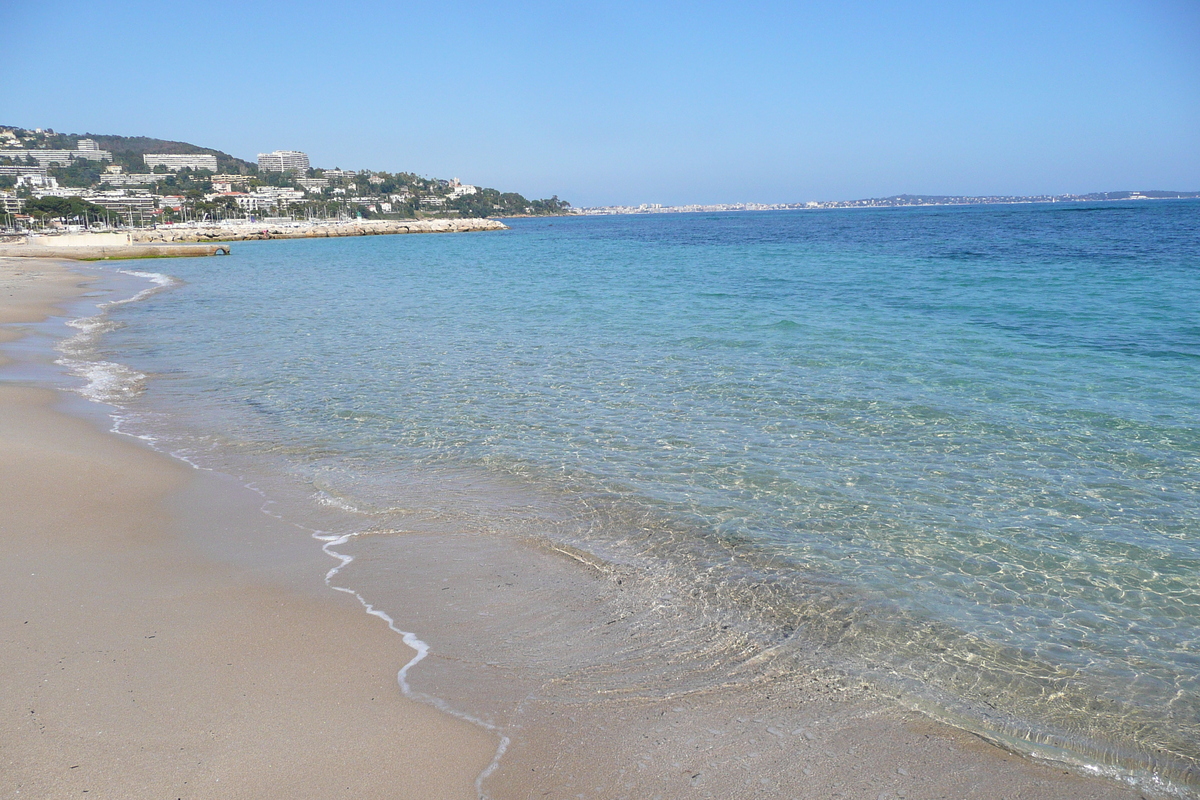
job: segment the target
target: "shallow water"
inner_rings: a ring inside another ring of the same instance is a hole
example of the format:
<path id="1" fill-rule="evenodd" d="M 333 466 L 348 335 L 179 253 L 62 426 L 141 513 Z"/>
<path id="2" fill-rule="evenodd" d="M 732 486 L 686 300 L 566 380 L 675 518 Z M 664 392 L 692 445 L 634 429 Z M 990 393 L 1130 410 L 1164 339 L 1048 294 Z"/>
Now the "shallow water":
<path id="1" fill-rule="evenodd" d="M 98 348 L 74 354 L 129 370 L 94 388 L 121 405 L 124 428 L 153 435 L 198 463 L 257 465 L 333 512 L 322 524 L 343 531 L 487 531 L 548 539 L 657 576 L 739 637 L 709 656 L 745 659 L 747 636 L 771 654 L 793 651 L 892 688 L 913 704 L 1014 746 L 1081 763 L 1112 766 L 1186 786 L 1200 783 L 1200 202 L 1169 202 L 516 220 L 502 233 L 242 243 L 231 257 L 163 262 L 182 285 L 109 310 Z"/>

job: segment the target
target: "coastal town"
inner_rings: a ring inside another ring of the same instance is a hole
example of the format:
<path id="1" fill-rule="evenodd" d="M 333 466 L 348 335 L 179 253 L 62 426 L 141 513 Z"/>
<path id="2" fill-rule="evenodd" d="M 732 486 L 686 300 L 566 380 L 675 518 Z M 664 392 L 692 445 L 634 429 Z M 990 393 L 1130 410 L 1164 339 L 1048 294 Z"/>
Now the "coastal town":
<path id="1" fill-rule="evenodd" d="M 571 205 L 557 198 L 529 200 L 519 194 L 464 183 L 457 179 L 436 179 L 408 173 L 313 167 L 307 154 L 293 149 L 258 153 L 257 162 L 248 162 L 218 151 L 181 143 L 135 137 L 62 135 L 53 130 L 0 127 L 0 227 L 11 233 L 30 230 L 140 228 L 187 224 L 223 225 L 315 223 L 486 218 L 564 213 Z"/>
<path id="2" fill-rule="evenodd" d="M 155 241 L 251 238 L 274 226 L 357 225 L 356 233 L 413 231 L 412 221 L 456 220 L 572 214 L 599 215 L 840 209 L 1082 202 L 1197 198 L 1200 192 L 1128 191 L 1054 195 L 897 195 L 879 198 L 786 203 L 664 204 L 621 205 L 577 208 L 557 197 L 530 201 L 522 195 L 465 183 L 457 179 L 426 178 L 412 173 L 313 167 L 305 151 L 281 150 L 259 153 L 255 163 L 186 143 L 136 137 L 59 134 L 49 130 L 0 126 L 0 232 L 10 236 L 37 231 L 190 228 L 204 227 L 208 233 L 150 237 Z M 453 224 L 448 229 L 477 229 Z"/>

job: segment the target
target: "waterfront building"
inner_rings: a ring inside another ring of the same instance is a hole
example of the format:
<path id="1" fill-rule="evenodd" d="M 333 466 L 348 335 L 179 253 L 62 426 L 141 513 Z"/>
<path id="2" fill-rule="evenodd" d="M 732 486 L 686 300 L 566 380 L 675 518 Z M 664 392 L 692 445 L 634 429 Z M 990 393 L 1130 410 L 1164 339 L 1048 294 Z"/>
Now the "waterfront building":
<path id="1" fill-rule="evenodd" d="M 154 212 L 156 200 L 153 195 L 145 192 L 126 192 L 117 190 L 115 191 L 101 191 L 88 193 L 83 199 L 106 208 L 122 211 L 131 211 Z"/>
<path id="2" fill-rule="evenodd" d="M 216 156 L 209 154 L 144 154 L 143 158 L 147 167 L 152 170 L 156 167 L 161 166 L 166 167 L 169 171 L 174 172 L 187 168 L 195 170 L 208 170 L 216 173 L 218 166 Z"/>
<path id="3" fill-rule="evenodd" d="M 84 200 L 106 208 L 122 211 L 129 211 L 154 212 L 156 198 L 147 192 L 128 192 L 120 190 L 103 191 L 85 190 L 69 187 L 55 187 L 35 191 L 38 197 L 79 197 Z"/>
<path id="4" fill-rule="evenodd" d="M 259 171 L 270 172 L 294 172 L 301 175 L 306 174 L 309 167 L 309 159 L 306 153 L 298 151 L 289 151 L 277 150 L 270 153 L 259 153 L 258 158 Z"/>

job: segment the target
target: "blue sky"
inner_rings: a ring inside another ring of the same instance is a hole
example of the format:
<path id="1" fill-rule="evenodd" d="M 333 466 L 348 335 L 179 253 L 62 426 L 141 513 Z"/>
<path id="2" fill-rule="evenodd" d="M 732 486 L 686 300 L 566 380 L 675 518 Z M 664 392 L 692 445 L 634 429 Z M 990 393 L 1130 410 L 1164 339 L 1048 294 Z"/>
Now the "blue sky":
<path id="1" fill-rule="evenodd" d="M 18 33 L 8 29 L 0 69 L 0 124 L 181 139 L 253 160 L 260 150 L 303 149 L 317 166 L 405 171 L 464 180 L 538 197 L 556 194 L 577 204 L 841 200 L 893 194 L 1023 194 L 1135 189 L 1200 190 L 1200 2 L 1194 0 L 1055 2 L 631 3 L 316 3 L 28 3 L 0 0 L 0 19 L 22 21 Z"/>

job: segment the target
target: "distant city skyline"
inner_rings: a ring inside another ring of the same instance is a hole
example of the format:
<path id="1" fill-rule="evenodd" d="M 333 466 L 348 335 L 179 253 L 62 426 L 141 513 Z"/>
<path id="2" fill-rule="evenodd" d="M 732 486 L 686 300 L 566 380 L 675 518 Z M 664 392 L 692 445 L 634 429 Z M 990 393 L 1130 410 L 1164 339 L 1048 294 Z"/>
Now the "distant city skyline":
<path id="1" fill-rule="evenodd" d="M 187 141 L 254 161 L 256 154 L 289 147 L 309 154 L 313 165 L 461 177 L 472 184 L 509 187 L 530 197 L 558 195 L 580 206 L 644 204 L 792 203 L 899 195 L 1052 195 L 1124 190 L 1196 191 L 1200 180 L 1200 4 L 1185 1 L 1101 2 L 1016 2 L 994 7 L 949 3 L 790 3 L 563 6 L 548 3 L 424 5 L 362 4 L 351 15 L 319 3 L 289 3 L 287 15 L 271 5 L 213 3 L 203 12 L 142 2 L 21 8 L 22 29 L 39 35 L 13 37 L 0 76 L 0 123 L 65 132 L 146 136 Z"/>

